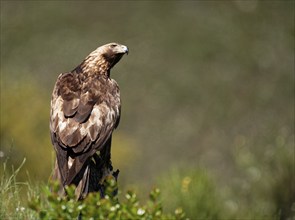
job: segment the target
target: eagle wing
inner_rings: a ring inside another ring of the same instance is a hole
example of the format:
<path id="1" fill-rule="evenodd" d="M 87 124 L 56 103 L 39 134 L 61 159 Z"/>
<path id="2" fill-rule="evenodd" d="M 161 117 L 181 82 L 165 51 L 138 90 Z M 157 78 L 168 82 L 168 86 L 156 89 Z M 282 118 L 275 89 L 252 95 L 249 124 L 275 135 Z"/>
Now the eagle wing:
<path id="1" fill-rule="evenodd" d="M 64 184 L 70 184 L 75 177 L 79 172 L 87 159 L 91 157 L 96 151 L 101 150 L 110 138 L 113 131 L 118 125 L 120 117 L 120 97 L 118 85 L 114 80 L 105 78 L 98 76 L 95 78 L 91 77 L 84 79 L 79 78 L 79 74 L 73 73 L 64 73 L 59 76 L 52 95 L 51 106 L 50 129 L 52 142 L 55 148 L 57 155 L 57 161 L 59 166 L 59 170 Z"/>

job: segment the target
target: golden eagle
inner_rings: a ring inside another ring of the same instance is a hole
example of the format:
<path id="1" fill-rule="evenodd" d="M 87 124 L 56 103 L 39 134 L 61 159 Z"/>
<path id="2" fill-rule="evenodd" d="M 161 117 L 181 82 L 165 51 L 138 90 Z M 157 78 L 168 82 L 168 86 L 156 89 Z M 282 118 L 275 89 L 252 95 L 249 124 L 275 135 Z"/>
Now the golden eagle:
<path id="1" fill-rule="evenodd" d="M 53 178 L 60 180 L 63 188 L 68 185 L 72 184 L 76 185 L 76 195 L 78 199 L 83 199 L 91 191 L 97 190 L 97 185 L 101 184 L 105 176 L 110 175 L 112 171 L 110 156 L 112 133 L 119 123 L 121 110 L 120 93 L 118 85 L 116 81 L 110 78 L 110 69 L 121 59 L 124 54 L 128 54 L 128 47 L 117 43 L 109 43 L 98 48 L 89 54 L 80 65 L 70 72 L 60 74 L 57 80 L 52 94 L 50 118 L 50 128 L 51 138 L 56 154 L 56 163 L 55 172 Z M 96 176 L 95 181 L 99 181 L 90 186 L 92 176 Z M 96 170 L 100 170 L 99 175 L 90 168 L 94 166 Z"/>

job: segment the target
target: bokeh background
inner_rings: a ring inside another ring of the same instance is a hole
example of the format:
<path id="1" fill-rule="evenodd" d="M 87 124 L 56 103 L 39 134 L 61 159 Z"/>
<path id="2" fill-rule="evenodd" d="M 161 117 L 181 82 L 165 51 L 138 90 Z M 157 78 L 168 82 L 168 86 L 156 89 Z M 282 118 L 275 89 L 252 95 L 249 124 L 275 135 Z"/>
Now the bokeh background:
<path id="1" fill-rule="evenodd" d="M 1 1 L 1 141 L 0 160 L 16 167 L 26 158 L 26 162 L 18 178 L 25 181 L 29 178 L 32 183 L 47 182 L 51 173 L 54 156 L 49 134 L 49 117 L 51 93 L 58 74 L 74 69 L 92 50 L 105 43 L 117 42 L 127 45 L 130 51 L 112 70 L 112 77 L 120 84 L 122 100 L 122 116 L 119 128 L 115 131 L 112 151 L 113 165 L 120 169 L 119 184 L 120 189 L 134 188 L 143 194 L 155 186 L 160 187 L 165 209 L 169 210 L 179 206 L 183 207 L 191 219 L 225 218 L 248 219 L 290 218 L 295 213 L 294 152 L 294 1 L 254 1 L 139 1 Z"/>

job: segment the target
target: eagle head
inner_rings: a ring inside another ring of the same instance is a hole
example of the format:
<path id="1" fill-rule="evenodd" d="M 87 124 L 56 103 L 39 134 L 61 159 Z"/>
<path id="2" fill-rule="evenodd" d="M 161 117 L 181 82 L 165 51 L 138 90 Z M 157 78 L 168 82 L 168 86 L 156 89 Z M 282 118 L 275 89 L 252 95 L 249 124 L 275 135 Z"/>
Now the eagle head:
<path id="1" fill-rule="evenodd" d="M 124 54 L 128 54 L 129 51 L 127 46 L 121 44 L 115 43 L 110 43 L 97 48 L 98 53 L 101 57 L 103 59 L 108 63 L 111 65 L 108 67 L 112 68 L 116 63 L 118 63 Z"/>
<path id="2" fill-rule="evenodd" d="M 80 65 L 73 70 L 74 72 L 81 73 L 87 73 L 85 72 L 92 73 L 90 72 L 95 73 L 101 74 L 108 73 L 109 75 L 109 70 L 117 63 L 118 63 L 124 54 L 128 54 L 128 47 L 124 45 L 116 43 L 109 43 L 99 47 L 88 55 Z"/>

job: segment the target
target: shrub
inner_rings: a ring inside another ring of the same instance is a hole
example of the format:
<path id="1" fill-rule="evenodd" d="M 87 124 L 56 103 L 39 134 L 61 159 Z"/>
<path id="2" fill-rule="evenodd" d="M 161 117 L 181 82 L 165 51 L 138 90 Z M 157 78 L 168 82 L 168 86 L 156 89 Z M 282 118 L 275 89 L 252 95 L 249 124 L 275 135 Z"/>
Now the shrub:
<path id="1" fill-rule="evenodd" d="M 159 200 L 160 190 L 156 188 L 150 192 L 149 199 L 145 205 L 140 205 L 136 194 L 132 191 L 128 191 L 125 196 L 125 201 L 120 202 L 117 195 L 113 195 L 117 187 L 115 179 L 108 179 L 106 182 L 107 185 L 106 196 L 102 199 L 99 193 L 90 193 L 84 201 L 76 201 L 74 190 L 75 190 L 74 186 L 66 187 L 67 197 L 60 197 L 58 194 L 59 185 L 56 183 L 52 183 L 52 189 L 50 192 L 49 187 L 45 187 L 44 192 L 45 198 L 37 197 L 30 202 L 29 207 L 37 213 L 40 219 L 73 219 L 79 216 L 83 219 L 107 219 L 111 220 L 120 219 L 142 219 L 146 220 L 159 219 L 165 219 L 180 220 L 185 218 L 185 215 L 181 208 L 175 210 L 173 214 L 167 214 L 163 213 L 163 209 L 161 201 Z"/>

